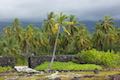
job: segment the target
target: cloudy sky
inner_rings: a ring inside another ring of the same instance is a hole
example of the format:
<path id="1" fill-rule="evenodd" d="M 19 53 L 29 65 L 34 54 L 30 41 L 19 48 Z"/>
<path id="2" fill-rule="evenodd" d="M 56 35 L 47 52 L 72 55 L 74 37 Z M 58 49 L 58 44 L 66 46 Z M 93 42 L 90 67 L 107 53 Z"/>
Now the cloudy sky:
<path id="1" fill-rule="evenodd" d="M 77 16 L 81 20 L 97 20 L 101 18 L 106 15 L 109 15 L 115 18 L 120 19 L 120 0 L 0 0 L 0 21 L 5 20 L 10 20 L 14 18 L 18 18 L 26 20 L 37 20 L 45 18 L 48 13 L 52 11 L 59 12 L 63 12 L 67 14 L 73 14 Z"/>

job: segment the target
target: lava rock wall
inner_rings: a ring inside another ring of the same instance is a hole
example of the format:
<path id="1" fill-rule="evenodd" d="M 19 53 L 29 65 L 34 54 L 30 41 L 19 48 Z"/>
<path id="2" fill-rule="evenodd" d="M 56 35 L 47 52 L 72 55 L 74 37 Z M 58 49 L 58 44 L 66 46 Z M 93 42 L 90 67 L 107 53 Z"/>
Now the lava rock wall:
<path id="1" fill-rule="evenodd" d="M 50 62 L 52 58 L 52 56 L 41 56 L 37 57 L 33 56 L 35 57 L 29 57 L 28 60 L 28 65 L 30 68 L 34 68 L 42 63 L 46 61 Z M 58 55 L 56 56 L 55 57 L 54 61 L 66 62 L 71 61 L 76 57 L 73 55 Z"/>
<path id="2" fill-rule="evenodd" d="M 0 56 L 0 66 L 4 66 L 2 67 L 7 66 L 9 66 L 14 67 L 15 65 L 15 59 L 12 57 L 4 57 Z"/>

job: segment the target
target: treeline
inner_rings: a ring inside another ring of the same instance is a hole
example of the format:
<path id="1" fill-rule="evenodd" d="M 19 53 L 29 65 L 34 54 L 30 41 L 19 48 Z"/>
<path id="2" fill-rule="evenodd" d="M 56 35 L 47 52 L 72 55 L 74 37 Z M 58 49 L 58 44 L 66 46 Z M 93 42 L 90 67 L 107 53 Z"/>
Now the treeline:
<path id="1" fill-rule="evenodd" d="M 48 14 L 47 19 L 44 20 L 42 25 L 41 28 L 36 27 L 32 25 L 28 25 L 27 27 L 22 27 L 18 19 L 15 19 L 12 24 L 4 28 L 1 34 L 0 35 L 0 55 L 9 56 L 7 55 L 15 56 L 19 55 L 26 56 L 37 55 L 52 54 L 56 38 L 56 36 L 60 28 L 59 38 L 58 36 L 57 45 L 57 49 L 56 54 L 75 54 L 81 51 L 86 50 L 90 50 L 94 48 L 95 49 L 101 51 L 110 51 L 119 52 L 120 50 L 120 28 L 116 27 L 112 17 L 108 16 L 106 16 L 101 20 L 97 22 L 96 21 L 95 31 L 93 32 L 89 32 L 84 24 L 79 23 L 79 22 L 74 15 L 66 15 L 62 13 L 58 14 L 52 12 Z"/>

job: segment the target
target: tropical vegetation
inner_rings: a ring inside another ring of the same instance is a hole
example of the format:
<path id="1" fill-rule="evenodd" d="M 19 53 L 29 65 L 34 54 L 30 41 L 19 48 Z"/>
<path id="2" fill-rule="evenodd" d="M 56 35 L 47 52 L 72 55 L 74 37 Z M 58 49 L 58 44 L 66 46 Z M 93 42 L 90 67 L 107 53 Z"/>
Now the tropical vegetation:
<path id="1" fill-rule="evenodd" d="M 31 24 L 25 27 L 22 26 L 19 20 L 19 19 L 16 18 L 11 25 L 6 26 L 1 32 L 0 37 L 0 55 L 3 56 L 13 56 L 17 58 L 19 63 L 21 58 L 21 60 L 25 60 L 22 58 L 27 58 L 34 55 L 38 56 L 43 55 L 52 55 L 52 53 L 54 53 L 53 56 L 58 55 L 66 54 L 73 55 L 78 54 L 85 58 L 83 60 L 88 63 L 88 62 L 97 64 L 101 64 L 107 66 L 111 65 L 118 64 L 118 63 L 114 61 L 119 59 L 118 58 L 120 51 L 120 29 L 119 27 L 115 25 L 114 20 L 112 17 L 108 16 L 106 16 L 101 20 L 97 22 L 96 21 L 95 30 L 92 32 L 88 31 L 87 27 L 82 23 L 80 23 L 74 15 L 67 15 L 62 13 L 58 13 L 50 12 L 47 17 L 43 22 L 42 26 L 40 28 L 35 26 Z M 97 62 L 96 61 L 100 58 L 105 58 L 106 62 L 101 60 Z M 24 64 L 24 61 L 22 61 L 21 64 Z M 88 54 L 90 58 L 88 60 Z M 111 61 L 110 63 L 107 61 Z M 116 58 L 116 59 L 113 58 L 117 57 Z M 98 56 L 100 57 L 95 57 Z M 53 60 L 54 62 L 54 57 Z"/>
<path id="2" fill-rule="evenodd" d="M 76 57 L 75 62 L 79 63 L 90 64 L 94 64 L 101 65 L 105 67 L 118 67 L 120 64 L 120 60 L 119 62 L 120 58 L 120 55 L 113 52 L 108 51 L 106 52 L 102 51 L 98 51 L 94 49 L 90 50 L 84 51 L 82 51 L 76 55 Z"/>
<path id="3" fill-rule="evenodd" d="M 1 67 L 0 65 L 0 73 L 12 70 L 12 68 L 8 66 L 6 67 Z"/>
<path id="4" fill-rule="evenodd" d="M 97 69 L 98 70 L 102 70 L 102 67 L 98 65 L 92 64 L 78 64 L 71 62 L 54 62 L 54 64 L 52 66 L 52 70 L 93 70 Z M 50 62 L 49 62 L 44 62 L 44 63 L 40 65 L 35 68 L 37 70 L 43 70 L 47 69 L 49 63 L 50 65 Z"/>

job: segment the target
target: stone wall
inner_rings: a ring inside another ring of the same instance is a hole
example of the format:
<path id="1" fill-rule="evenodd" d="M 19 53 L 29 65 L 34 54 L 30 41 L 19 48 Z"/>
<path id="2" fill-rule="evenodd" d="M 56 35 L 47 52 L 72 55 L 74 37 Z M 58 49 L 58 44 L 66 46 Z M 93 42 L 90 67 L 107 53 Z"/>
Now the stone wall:
<path id="1" fill-rule="evenodd" d="M 9 66 L 14 67 L 15 63 L 15 59 L 12 57 L 4 57 L 0 56 L 0 66 Z"/>
<path id="2" fill-rule="evenodd" d="M 34 68 L 38 65 L 39 65 L 44 62 L 47 61 L 49 61 L 50 63 L 52 56 L 40 56 L 38 57 L 30 57 L 28 60 L 28 65 L 30 68 Z M 66 62 L 71 61 L 76 57 L 73 55 L 58 55 L 60 56 L 57 55 L 54 60 L 55 61 Z"/>

